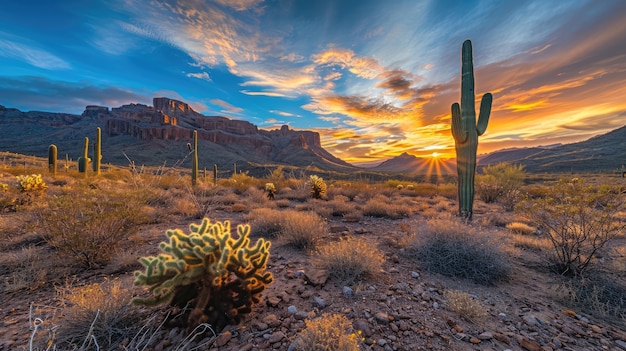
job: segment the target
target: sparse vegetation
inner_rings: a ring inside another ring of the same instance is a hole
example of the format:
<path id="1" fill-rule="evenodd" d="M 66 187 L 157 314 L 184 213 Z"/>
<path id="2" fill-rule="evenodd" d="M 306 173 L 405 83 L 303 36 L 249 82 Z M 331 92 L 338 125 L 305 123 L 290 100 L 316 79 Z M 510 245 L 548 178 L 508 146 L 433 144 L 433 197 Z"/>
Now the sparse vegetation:
<path id="1" fill-rule="evenodd" d="M 359 335 L 352 331 L 351 323 L 345 316 L 338 314 L 329 314 L 325 313 L 316 320 L 307 320 L 305 329 L 299 333 L 294 343 L 293 351 L 355 351 L 359 350 Z"/>
<path id="2" fill-rule="evenodd" d="M 344 283 L 349 284 L 369 276 L 374 276 L 380 272 L 384 260 L 384 256 L 382 252 L 372 245 L 364 240 L 353 237 L 347 237 L 335 242 L 330 242 L 319 248 L 318 256 L 320 265 L 328 271 L 330 275 L 335 277 Z"/>
<path id="3" fill-rule="evenodd" d="M 283 211 L 283 217 L 281 223 L 281 229 L 278 238 L 279 242 L 297 249 L 306 251 L 310 251 L 315 249 L 319 240 L 327 233 L 327 227 L 325 222 L 320 216 L 315 213 L 307 212 L 287 211 Z"/>
<path id="4" fill-rule="evenodd" d="M 429 220 L 427 229 L 415 236 L 416 241 L 410 251 L 414 257 L 420 261 L 426 270 L 452 277 L 468 279 L 476 283 L 484 285 L 494 285 L 499 281 L 507 279 L 509 272 L 509 265 L 504 256 L 500 251 L 497 243 L 473 229 L 453 220 Z"/>
<path id="5" fill-rule="evenodd" d="M 479 198 L 486 203 L 501 202 L 507 211 L 512 211 L 520 196 L 520 188 L 524 185 L 524 181 L 526 177 L 526 172 L 523 166 L 519 165 L 514 165 L 506 163 L 497 163 L 499 164 L 490 165 L 483 168 L 483 175 L 476 175 L 476 187 Z"/>
<path id="6" fill-rule="evenodd" d="M 311 175 L 309 179 L 310 192 L 313 198 L 316 199 L 320 199 L 326 195 L 327 187 L 326 183 L 324 182 L 323 178 L 320 177 L 315 175 Z"/>
<path id="7" fill-rule="evenodd" d="M 464 319 L 473 323 L 477 323 L 486 318 L 488 314 L 484 305 L 464 292 L 456 290 L 444 290 L 444 296 L 448 303 L 449 309 L 457 313 Z"/>
<path id="8" fill-rule="evenodd" d="M 540 228 L 551 241 L 553 249 L 547 259 L 552 269 L 563 275 L 581 275 L 593 261 L 596 254 L 611 240 L 624 232 L 626 222 L 617 215 L 623 209 L 626 202 L 623 195 L 617 191 L 585 185 L 584 181 L 575 178 L 570 180 L 561 180 L 547 192 L 545 197 L 534 199 L 529 199 L 518 206 L 518 210 L 522 212 Z"/>

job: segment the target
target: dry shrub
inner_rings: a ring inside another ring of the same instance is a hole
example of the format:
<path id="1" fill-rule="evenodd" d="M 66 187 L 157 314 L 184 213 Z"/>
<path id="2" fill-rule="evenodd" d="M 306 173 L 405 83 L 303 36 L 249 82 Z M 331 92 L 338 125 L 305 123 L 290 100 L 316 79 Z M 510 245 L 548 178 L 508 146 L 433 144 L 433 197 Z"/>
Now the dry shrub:
<path id="1" fill-rule="evenodd" d="M 78 195 L 68 194 L 48 199 L 47 203 L 40 206 L 35 210 L 35 216 L 40 227 L 44 240 L 57 250 L 60 255 L 72 259 L 83 267 L 92 268 L 109 261 L 116 250 L 122 246 L 123 241 L 129 234 L 129 230 L 135 222 L 139 213 L 137 204 L 133 202 L 131 198 L 111 198 L 106 194 L 96 191 L 86 192 Z"/>
<path id="2" fill-rule="evenodd" d="M 256 208 L 251 210 L 249 214 L 245 216 L 245 220 L 248 221 L 252 229 L 251 236 L 260 236 L 268 238 L 276 238 L 279 234 L 282 228 L 282 221 L 285 216 L 283 211 L 279 211 L 274 209 L 262 208 Z"/>
<path id="3" fill-rule="evenodd" d="M 488 314 L 484 305 L 465 292 L 454 290 L 444 290 L 444 296 L 448 303 L 449 309 L 457 313 L 464 319 L 473 323 L 477 323 L 486 318 Z"/>
<path id="4" fill-rule="evenodd" d="M 327 233 L 327 226 L 325 222 L 320 216 L 315 213 L 307 212 L 300 212 L 288 210 L 282 212 L 282 217 L 281 228 L 278 239 L 281 243 L 298 249 L 307 251 L 315 249 L 317 243 L 320 238 Z"/>
<path id="5" fill-rule="evenodd" d="M 264 180 L 255 178 L 250 176 L 246 173 L 240 173 L 233 175 L 227 180 L 225 184 L 233 188 L 236 194 L 242 194 L 250 188 L 256 188 L 261 186 L 264 184 Z"/>
<path id="6" fill-rule="evenodd" d="M 396 202 L 391 200 L 387 196 L 379 195 L 367 201 L 363 207 L 363 215 L 368 216 L 377 217 L 381 217 L 393 219 L 398 219 L 410 216 L 410 209 L 408 206 L 404 206 Z"/>
<path id="7" fill-rule="evenodd" d="M 363 216 L 362 213 L 362 212 L 356 210 L 345 214 L 343 217 L 343 221 L 347 222 L 356 223 L 361 221 Z"/>
<path id="8" fill-rule="evenodd" d="M 236 203 L 229 207 L 230 212 L 238 213 L 247 211 L 248 210 L 248 206 L 246 204 L 240 203 Z"/>
<path id="9" fill-rule="evenodd" d="M 339 216 L 337 217 L 343 216 L 348 213 L 354 212 L 357 206 L 352 202 L 350 202 L 349 198 L 343 195 L 336 195 L 332 200 L 327 203 L 332 208 L 332 216 Z"/>
<path id="10" fill-rule="evenodd" d="M 0 262 L 0 267 L 6 266 L 10 272 L 3 277 L 3 282 L 4 290 L 8 292 L 15 292 L 24 289 L 31 290 L 36 290 L 48 283 L 46 277 L 48 273 L 49 265 L 48 260 L 44 260 L 45 254 L 40 247 L 29 246 L 21 249 L 17 252 L 2 255 L 2 262 Z"/>
<path id="11" fill-rule="evenodd" d="M 293 351 L 355 351 L 359 350 L 359 336 L 352 331 L 352 327 L 350 322 L 344 315 L 323 313 L 321 317 L 315 320 L 305 320 L 306 328 L 298 334 L 293 344 Z"/>
<path id="12" fill-rule="evenodd" d="M 119 281 L 116 280 L 76 287 L 69 284 L 58 291 L 58 299 L 63 308 L 59 329 L 57 333 L 57 346 L 63 349 L 76 349 L 82 345 L 84 341 L 89 339 L 89 334 L 96 340 L 100 348 L 111 350 L 121 348 L 121 343 L 133 337 L 138 331 L 143 317 L 138 309 L 131 307 L 132 293 L 129 289 L 123 287 Z"/>
<path id="13" fill-rule="evenodd" d="M 291 202 L 287 199 L 281 199 L 274 201 L 274 202 L 278 208 L 288 208 L 291 206 Z"/>
<path id="14" fill-rule="evenodd" d="M 335 277 L 344 283 L 348 284 L 366 277 L 375 275 L 381 271 L 384 260 L 384 255 L 380 250 L 363 240 L 352 237 L 345 237 L 336 242 L 331 242 L 324 245 L 319 248 L 318 256 L 320 265 L 328 271 L 330 275 Z"/>
<path id="15" fill-rule="evenodd" d="M 485 235 L 481 235 L 472 227 L 453 219 L 433 219 L 428 221 L 428 226 L 419 230 L 416 240 L 408 252 L 422 263 L 426 270 L 451 277 L 468 279 L 478 284 L 487 285 L 492 285 L 507 278 L 510 267 L 500 249 L 498 244 Z"/>
<path id="16" fill-rule="evenodd" d="M 554 297 L 560 302 L 569 307 L 580 309 L 584 312 L 605 320 L 626 326 L 626 286 L 622 283 L 603 274 L 592 274 L 587 278 L 575 277 L 565 280 L 553 288 Z"/>
<path id="17" fill-rule="evenodd" d="M 519 222 L 513 222 L 506 225 L 506 228 L 510 230 L 513 234 L 528 235 L 532 235 L 536 233 L 537 229 L 525 223 Z"/>

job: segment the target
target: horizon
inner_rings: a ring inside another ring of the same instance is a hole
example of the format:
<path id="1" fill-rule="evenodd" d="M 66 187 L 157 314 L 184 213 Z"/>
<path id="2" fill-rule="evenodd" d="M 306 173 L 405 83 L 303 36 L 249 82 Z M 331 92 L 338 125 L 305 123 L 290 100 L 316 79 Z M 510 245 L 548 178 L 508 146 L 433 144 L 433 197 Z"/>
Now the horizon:
<path id="1" fill-rule="evenodd" d="M 472 39 L 477 101 L 488 91 L 495 95 L 487 132 L 479 140 L 479 155 L 507 148 L 579 142 L 623 126 L 626 109 L 624 82 L 626 78 L 626 1 L 608 0 L 600 3 L 582 0 L 555 4 L 542 1 L 480 3 L 476 1 L 338 1 L 303 2 L 250 0 L 197 2 L 140 1 L 132 2 L 117 0 L 82 3 L 78 1 L 57 2 L 27 1 L 6 3 L 0 17 L 0 105 L 25 111 L 34 110 L 80 114 L 87 104 L 115 107 L 131 103 L 151 105 L 153 96 L 165 96 L 188 103 L 198 113 L 247 120 L 262 129 L 275 129 L 284 124 L 293 129 L 319 131 L 323 147 L 336 156 L 352 164 L 380 163 L 406 152 L 417 157 L 454 158 L 454 141 L 450 133 L 450 105 L 460 100 L 460 53 L 463 40 Z M 457 23 L 467 27 L 458 31 Z"/>

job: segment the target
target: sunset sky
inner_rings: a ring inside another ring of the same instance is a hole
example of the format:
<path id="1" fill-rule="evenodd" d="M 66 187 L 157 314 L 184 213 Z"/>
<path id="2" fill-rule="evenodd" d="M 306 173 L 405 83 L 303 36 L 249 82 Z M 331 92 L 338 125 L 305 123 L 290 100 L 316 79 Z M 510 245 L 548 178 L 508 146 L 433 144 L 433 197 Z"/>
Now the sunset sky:
<path id="1" fill-rule="evenodd" d="M 465 38 L 473 41 L 477 100 L 487 91 L 494 95 L 493 109 L 487 131 L 479 140 L 479 154 L 504 148 L 575 142 L 626 125 L 626 0 L 483 0 L 352 0 L 252 0 L 174 1 L 92 0 L 40 1 L 3 1 L 0 11 L 0 105 L 21 109 L 81 113 L 86 105 L 118 106 L 132 102 L 150 105 L 154 96 L 164 96 L 188 102 L 199 113 L 247 120 L 266 130 L 286 124 L 295 129 L 315 130 L 321 134 L 323 146 L 336 156 L 357 164 L 383 160 L 406 152 L 418 156 L 438 155 L 454 156 L 454 142 L 450 133 L 450 104 L 460 100 L 460 50 Z"/>

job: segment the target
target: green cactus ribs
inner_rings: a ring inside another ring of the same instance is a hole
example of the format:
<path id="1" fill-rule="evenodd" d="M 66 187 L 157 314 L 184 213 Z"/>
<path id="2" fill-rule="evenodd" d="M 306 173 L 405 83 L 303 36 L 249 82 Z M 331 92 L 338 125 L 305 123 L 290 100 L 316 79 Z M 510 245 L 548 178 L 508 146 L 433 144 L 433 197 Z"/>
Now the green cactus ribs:
<path id="1" fill-rule="evenodd" d="M 152 305 L 167 304 L 181 308 L 184 312 L 176 317 L 171 322 L 186 326 L 190 330 L 203 323 L 209 323 L 216 333 L 220 331 L 227 325 L 239 323 L 245 315 L 252 311 L 252 305 L 260 301 L 259 295 L 273 280 L 272 273 L 265 272 L 271 243 L 261 238 L 254 245 L 250 245 L 250 225 L 237 225 L 237 236 L 231 236 L 230 221 L 213 223 L 205 217 L 200 224 L 190 224 L 190 233 L 186 234 L 180 229 L 167 230 L 166 235 L 170 241 L 160 243 L 161 254 L 157 256 L 142 257 L 139 261 L 144 266 L 145 271 L 135 271 L 135 285 L 143 285 L 148 287 L 152 294 L 151 298 L 134 300 L 136 304 Z"/>
<path id="2" fill-rule="evenodd" d="M 461 104 L 456 103 L 452 104 L 451 111 L 452 116 L 451 131 L 455 141 L 455 147 L 457 158 L 459 213 L 461 217 L 471 220 L 473 211 L 474 189 L 474 179 L 476 167 L 476 155 L 478 143 L 478 139 L 486 130 L 490 114 L 493 96 L 489 93 L 484 94 L 481 100 L 479 117 L 477 122 L 475 108 L 474 79 L 472 45 L 470 39 L 463 42 L 462 51 Z"/>

